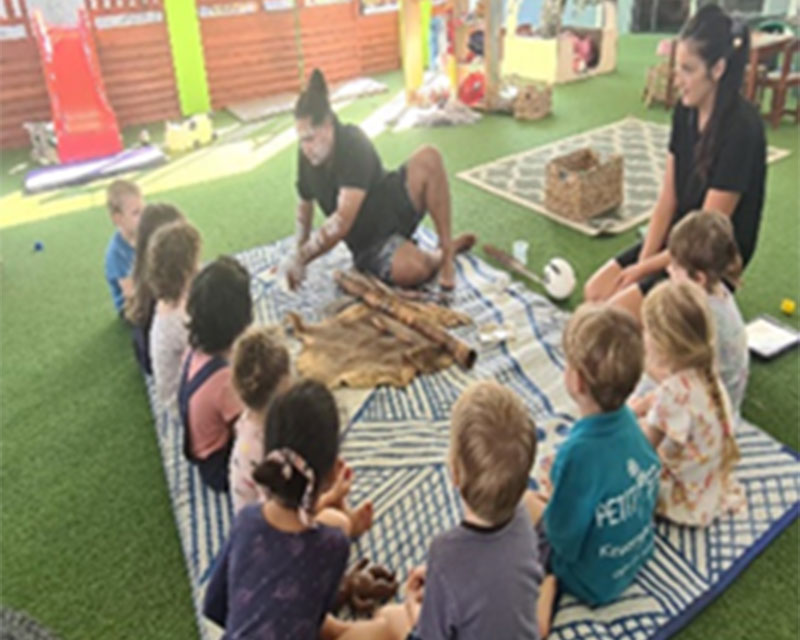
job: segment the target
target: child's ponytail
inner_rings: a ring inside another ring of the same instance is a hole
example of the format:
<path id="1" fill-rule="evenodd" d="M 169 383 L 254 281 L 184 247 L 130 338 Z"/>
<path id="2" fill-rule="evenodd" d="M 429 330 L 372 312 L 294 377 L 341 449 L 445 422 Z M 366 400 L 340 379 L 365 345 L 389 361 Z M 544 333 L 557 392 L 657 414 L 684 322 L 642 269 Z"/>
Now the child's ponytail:
<path id="1" fill-rule="evenodd" d="M 723 430 L 723 440 L 722 471 L 729 474 L 741 457 L 740 452 L 733 436 L 733 429 L 734 425 L 729 403 L 724 401 L 722 384 L 716 371 L 713 362 L 701 369 L 706 388 L 711 400 L 718 420 Z"/>
<path id="2" fill-rule="evenodd" d="M 281 448 L 269 452 L 265 458 L 254 470 L 252 475 L 253 479 L 267 491 L 268 495 L 276 497 L 284 506 L 297 510 L 305 520 L 310 521 L 313 515 L 313 510 L 316 494 L 316 480 L 314 471 L 299 454 L 288 448 Z"/>

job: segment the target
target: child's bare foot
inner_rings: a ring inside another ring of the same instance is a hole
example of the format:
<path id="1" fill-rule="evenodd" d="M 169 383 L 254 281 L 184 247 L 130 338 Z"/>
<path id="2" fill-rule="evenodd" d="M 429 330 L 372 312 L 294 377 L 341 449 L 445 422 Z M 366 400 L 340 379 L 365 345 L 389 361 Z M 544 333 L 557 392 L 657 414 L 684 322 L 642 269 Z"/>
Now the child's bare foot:
<path id="1" fill-rule="evenodd" d="M 355 538 L 359 537 L 371 527 L 373 518 L 373 506 L 370 500 L 366 500 L 356 508 L 349 510 L 348 514 L 351 522 L 351 537 Z"/>
<path id="2" fill-rule="evenodd" d="M 555 576 L 551 574 L 545 577 L 540 587 L 540 591 L 537 606 L 537 617 L 539 629 L 539 636 L 543 640 L 549 635 L 551 627 L 553 615 L 553 610 L 557 593 L 557 581 Z"/>

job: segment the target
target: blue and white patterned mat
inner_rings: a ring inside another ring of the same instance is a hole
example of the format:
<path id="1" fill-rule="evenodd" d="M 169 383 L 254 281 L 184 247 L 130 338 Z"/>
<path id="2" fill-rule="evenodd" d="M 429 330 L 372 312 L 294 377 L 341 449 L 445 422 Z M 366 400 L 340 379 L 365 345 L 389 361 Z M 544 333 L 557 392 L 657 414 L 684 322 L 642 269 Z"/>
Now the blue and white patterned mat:
<path id="1" fill-rule="evenodd" d="M 474 379 L 494 378 L 513 389 L 525 400 L 536 423 L 539 441 L 538 459 L 551 454 L 568 432 L 575 412 L 561 382 L 564 363 L 560 342 L 566 314 L 541 297 L 470 254 L 458 258 L 458 281 L 453 306 L 474 318 L 477 325 L 500 322 L 514 326 L 515 337 L 509 343 L 480 349 L 476 367 L 468 373 L 456 368 L 418 378 L 406 389 L 351 390 L 336 392 L 340 405 L 348 417 L 342 453 L 357 474 L 352 496 L 354 503 L 370 496 L 375 506 L 374 527 L 352 546 L 351 560 L 363 555 L 397 569 L 401 573 L 425 560 L 427 546 L 434 535 L 460 521 L 460 503 L 448 479 L 444 461 L 447 446 L 450 408 L 460 393 Z M 743 424 L 738 433 L 743 457 L 736 474 L 747 489 L 749 511 L 723 519 L 705 531 L 659 523 L 655 555 L 619 601 L 601 608 L 591 609 L 568 597 L 562 598 L 551 636 L 560 640 L 666 638 L 677 631 L 730 584 L 745 566 L 797 517 L 800 465 L 797 455 L 754 426 Z M 202 599 L 214 558 L 231 527 L 231 500 L 206 489 L 182 455 L 182 437 L 178 419 L 171 410 L 155 410 L 158 440 L 197 612 L 201 639 L 219 638 L 220 630 L 200 616 Z M 244 252 L 238 256 L 252 274 L 252 290 L 258 323 L 278 323 L 289 309 L 300 312 L 306 319 L 319 319 L 322 308 L 337 298 L 330 276 L 334 268 L 345 268 L 351 263 L 345 250 L 335 251 L 310 267 L 309 282 L 298 295 L 285 293 L 268 270 L 285 255 L 289 240 Z M 478 345 L 475 327 L 460 330 L 464 338 Z M 425 231 L 422 243 L 432 243 L 432 236 Z"/>

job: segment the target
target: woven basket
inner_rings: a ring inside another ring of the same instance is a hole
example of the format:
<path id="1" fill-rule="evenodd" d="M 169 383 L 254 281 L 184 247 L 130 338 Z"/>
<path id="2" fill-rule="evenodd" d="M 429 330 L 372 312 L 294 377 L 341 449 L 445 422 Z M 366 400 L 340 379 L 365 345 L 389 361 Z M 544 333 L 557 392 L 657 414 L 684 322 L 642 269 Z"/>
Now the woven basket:
<path id="1" fill-rule="evenodd" d="M 550 114 L 552 107 L 552 89 L 549 85 L 541 87 L 529 84 L 519 87 L 519 92 L 514 101 L 513 110 L 513 114 L 516 119 L 525 120 L 538 120 Z"/>
<path id="2" fill-rule="evenodd" d="M 623 202 L 623 158 L 619 155 L 610 156 L 604 163 L 593 150 L 586 148 L 555 158 L 548 163 L 546 170 L 545 206 L 549 210 L 571 220 L 583 221 L 617 207 Z"/>

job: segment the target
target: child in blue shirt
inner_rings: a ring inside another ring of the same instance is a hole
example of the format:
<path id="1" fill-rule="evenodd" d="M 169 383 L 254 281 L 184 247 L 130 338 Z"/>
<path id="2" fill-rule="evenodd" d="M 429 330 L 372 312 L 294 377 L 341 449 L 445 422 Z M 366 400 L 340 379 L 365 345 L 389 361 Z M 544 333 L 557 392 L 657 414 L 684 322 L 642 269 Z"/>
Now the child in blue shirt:
<path id="1" fill-rule="evenodd" d="M 132 296 L 133 288 L 131 273 L 134 261 L 136 236 L 143 205 L 142 195 L 137 185 L 126 180 L 116 180 L 107 188 L 107 205 L 111 220 L 116 229 L 110 240 L 105 253 L 105 277 L 109 286 L 114 306 L 118 314 L 122 314 L 126 300 Z"/>
<path id="2" fill-rule="evenodd" d="M 541 637 L 549 633 L 553 607 L 559 588 L 593 606 L 612 602 L 629 586 L 640 567 L 651 555 L 654 543 L 653 515 L 658 494 L 660 467 L 658 456 L 644 435 L 626 401 L 638 382 L 643 368 L 643 340 L 634 318 L 626 312 L 609 306 L 583 305 L 571 317 L 564 334 L 564 349 L 567 361 L 565 381 L 568 392 L 578 405 L 581 415 L 557 453 L 543 494 L 526 494 L 526 501 L 533 520 L 538 523 L 549 544 L 549 574 L 543 583 L 538 610 Z"/>

